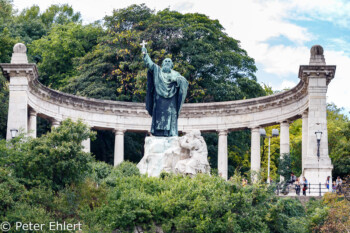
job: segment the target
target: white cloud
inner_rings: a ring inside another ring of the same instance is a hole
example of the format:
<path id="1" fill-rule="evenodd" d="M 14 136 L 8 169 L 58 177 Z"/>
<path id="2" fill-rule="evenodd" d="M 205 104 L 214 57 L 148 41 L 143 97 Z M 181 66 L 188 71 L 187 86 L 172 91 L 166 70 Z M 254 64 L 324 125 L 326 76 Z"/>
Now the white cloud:
<path id="1" fill-rule="evenodd" d="M 350 103 L 349 99 L 350 95 L 350 59 L 347 55 L 346 57 L 343 52 L 335 51 L 325 51 L 325 56 L 327 64 L 332 65 L 336 65 L 337 67 L 335 77 L 328 86 L 327 99 L 328 102 L 333 102 L 339 107 L 344 107 L 350 110 Z"/>

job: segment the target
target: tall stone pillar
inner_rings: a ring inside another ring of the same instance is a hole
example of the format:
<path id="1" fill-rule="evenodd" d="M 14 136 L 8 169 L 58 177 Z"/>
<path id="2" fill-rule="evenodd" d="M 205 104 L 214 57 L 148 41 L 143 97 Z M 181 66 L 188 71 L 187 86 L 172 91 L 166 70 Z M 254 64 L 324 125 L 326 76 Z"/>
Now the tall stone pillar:
<path id="1" fill-rule="evenodd" d="M 289 154 L 290 152 L 290 143 L 289 126 L 289 122 L 285 121 L 283 121 L 280 125 L 280 153 L 281 157 L 283 154 Z"/>
<path id="2" fill-rule="evenodd" d="M 304 164 L 307 157 L 307 153 L 308 137 L 308 113 L 306 110 L 302 115 L 302 170 L 304 173 Z"/>
<path id="3" fill-rule="evenodd" d="M 125 130 L 123 129 L 116 129 L 114 130 L 115 136 L 115 141 L 114 158 L 114 166 L 116 166 L 123 162 L 124 160 L 124 134 Z"/>
<path id="4" fill-rule="evenodd" d="M 335 66 L 327 66 L 324 58 L 322 46 L 316 45 L 311 48 L 311 57 L 309 66 L 300 66 L 299 77 L 304 81 L 308 83 L 308 109 L 307 126 L 307 133 L 306 156 L 304 163 L 303 174 L 311 184 L 323 184 L 326 182 L 327 176 L 331 176 L 333 166 L 328 154 L 328 137 L 326 111 L 326 99 L 327 87 L 329 83 L 334 76 L 335 72 Z M 319 131 L 323 133 L 320 142 L 320 153 L 318 158 L 317 154 L 318 146 L 315 132 Z"/>
<path id="5" fill-rule="evenodd" d="M 28 88 L 28 80 L 26 76 L 25 68 L 17 65 L 22 64 L 28 64 L 26 53 L 27 50 L 24 44 L 19 43 L 14 46 L 11 61 L 11 63 L 14 67 L 7 71 L 9 75 L 9 82 L 10 80 L 9 89 L 9 100 L 8 115 L 7 128 L 6 139 L 8 140 L 12 138 L 11 133 L 11 129 L 16 129 L 22 133 L 28 133 L 28 94 L 27 96 Z"/>
<path id="6" fill-rule="evenodd" d="M 251 129 L 251 172 L 256 173 L 260 171 L 261 156 L 260 153 L 260 136 L 259 127 L 257 127 Z M 254 175 L 253 177 L 255 177 Z"/>
<path id="7" fill-rule="evenodd" d="M 228 154 L 227 137 L 228 131 L 226 130 L 219 130 L 218 133 L 219 137 L 218 142 L 218 174 L 226 180 L 227 180 L 228 176 Z"/>
<path id="8" fill-rule="evenodd" d="M 28 132 L 29 136 L 33 137 L 34 138 L 38 137 L 37 136 L 37 112 L 31 109 L 29 112 L 28 128 Z"/>
<path id="9" fill-rule="evenodd" d="M 89 153 L 91 150 L 91 141 L 89 137 L 88 139 L 87 139 L 83 141 L 82 140 L 83 151 Z"/>

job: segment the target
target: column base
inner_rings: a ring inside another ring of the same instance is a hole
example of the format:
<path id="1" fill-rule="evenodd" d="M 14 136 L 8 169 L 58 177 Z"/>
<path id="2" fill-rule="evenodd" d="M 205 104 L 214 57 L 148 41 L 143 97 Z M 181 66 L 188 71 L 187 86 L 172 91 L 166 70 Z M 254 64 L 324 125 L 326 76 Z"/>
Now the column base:
<path id="1" fill-rule="evenodd" d="M 321 191 L 322 195 L 327 192 L 329 191 L 326 186 L 327 177 L 332 175 L 332 168 L 304 168 L 303 175 L 307 180 L 310 185 L 311 183 L 311 192 L 315 194 L 319 195 L 320 190 L 319 184 L 321 184 Z"/>

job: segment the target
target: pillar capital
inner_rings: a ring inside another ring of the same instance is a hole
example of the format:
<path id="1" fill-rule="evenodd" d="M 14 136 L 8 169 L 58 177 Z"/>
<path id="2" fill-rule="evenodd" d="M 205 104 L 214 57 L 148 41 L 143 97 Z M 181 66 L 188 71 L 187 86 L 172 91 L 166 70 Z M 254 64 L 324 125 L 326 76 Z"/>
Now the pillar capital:
<path id="1" fill-rule="evenodd" d="M 53 119 L 51 122 L 53 127 L 57 127 L 60 126 L 61 121 L 57 119 Z"/>
<path id="2" fill-rule="evenodd" d="M 31 109 L 29 111 L 29 116 L 36 117 L 37 116 L 37 112 L 35 110 Z"/>
<path id="3" fill-rule="evenodd" d="M 255 127 L 251 127 L 250 129 L 252 133 L 255 132 L 255 133 L 258 132 L 260 133 L 260 129 L 263 127 L 259 126 L 253 126 Z"/>
<path id="4" fill-rule="evenodd" d="M 219 136 L 227 136 L 228 132 L 228 130 L 226 129 L 219 129 L 221 130 L 217 130 Z"/>
<path id="5" fill-rule="evenodd" d="M 126 131 L 126 129 L 118 128 L 114 129 L 113 128 L 113 132 L 116 134 L 114 135 L 124 135 L 124 134 Z"/>
<path id="6" fill-rule="evenodd" d="M 288 125 L 288 127 L 291 122 L 290 120 L 284 120 L 279 122 L 281 126 L 283 125 L 284 126 Z"/>
<path id="7" fill-rule="evenodd" d="M 302 113 L 302 117 L 303 119 L 308 117 L 308 110 L 306 110 Z"/>

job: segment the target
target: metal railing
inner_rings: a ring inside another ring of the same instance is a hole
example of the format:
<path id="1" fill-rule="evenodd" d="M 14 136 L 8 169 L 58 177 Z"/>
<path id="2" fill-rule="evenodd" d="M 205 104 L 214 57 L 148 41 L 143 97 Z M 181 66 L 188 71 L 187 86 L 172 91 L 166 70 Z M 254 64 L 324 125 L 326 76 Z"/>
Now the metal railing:
<path id="1" fill-rule="evenodd" d="M 276 183 L 276 188 L 275 192 L 278 196 L 282 195 L 299 196 L 322 196 L 326 193 L 331 191 L 331 189 L 326 187 L 326 185 L 321 183 L 317 184 L 311 184 L 309 183 L 305 185 L 304 184 L 300 184 L 299 191 L 296 184 L 290 184 L 278 183 L 277 185 Z M 304 187 L 306 187 L 305 192 L 303 191 Z M 336 191 L 335 189 L 334 192 Z"/>

